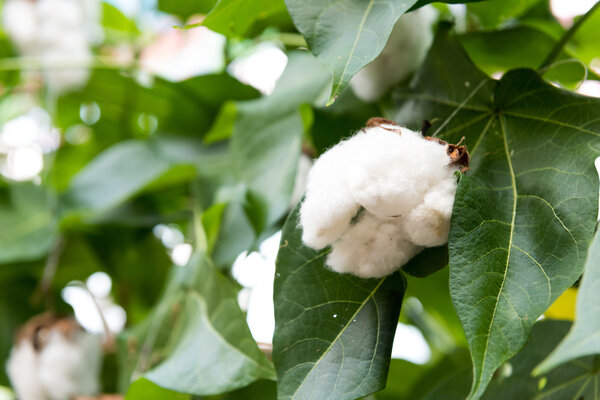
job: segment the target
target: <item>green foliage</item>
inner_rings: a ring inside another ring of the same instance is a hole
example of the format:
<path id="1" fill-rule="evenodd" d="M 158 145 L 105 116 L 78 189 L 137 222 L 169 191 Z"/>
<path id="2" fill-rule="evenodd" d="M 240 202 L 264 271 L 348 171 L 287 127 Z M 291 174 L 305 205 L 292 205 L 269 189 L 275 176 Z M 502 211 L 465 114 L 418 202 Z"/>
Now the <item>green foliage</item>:
<path id="1" fill-rule="evenodd" d="M 298 207 L 290 215 L 284 227 L 278 259 L 274 288 L 276 327 L 273 346 L 273 355 L 278 377 L 278 399 L 313 399 L 334 398 L 342 400 L 358 399 L 384 388 L 388 368 L 392 342 L 406 285 L 404 277 L 400 273 L 380 279 L 363 279 L 333 272 L 325 268 L 325 260 L 328 250 L 318 252 L 304 246 L 301 239 L 301 231 L 298 227 Z M 357 364 L 365 367 L 356 368 Z"/>
<path id="2" fill-rule="evenodd" d="M 206 17 L 202 24 L 210 29 L 228 36 L 235 37 L 253 35 L 257 34 L 257 25 L 270 17 L 283 15 L 287 14 L 283 0 L 220 0 Z"/>
<path id="3" fill-rule="evenodd" d="M 83 88 L 58 94 L 46 89 L 47 67 L 34 57 L 24 57 L 3 31 L 0 37 L 0 175 L 5 173 L 10 145 L 1 137 L 4 124 L 34 107 L 45 107 L 62 134 L 59 150 L 44 154 L 44 170 L 29 183 L 0 179 L 0 360 L 4 366 L 18 328 L 32 316 L 49 309 L 68 315 L 73 312 L 61 298 L 61 290 L 74 281 L 83 282 L 94 272 L 103 271 L 114 279 L 110 298 L 126 310 L 129 327 L 117 338 L 118 353 L 106 359 L 103 391 L 119 390 L 127 399 L 208 400 L 270 399 L 468 400 L 597 398 L 599 362 L 597 293 L 600 234 L 594 234 L 598 212 L 598 177 L 592 164 L 600 154 L 600 100 L 574 93 L 584 79 L 597 80 L 599 11 L 585 16 L 575 32 L 557 22 L 546 0 L 442 1 L 439 19 L 453 18 L 450 3 L 466 4 L 464 26 L 441 23 L 427 58 L 408 79 L 368 105 L 347 85 L 355 74 L 379 56 L 400 16 L 432 2 L 428 0 L 159 0 L 150 14 L 170 13 L 183 25 L 157 33 L 148 29 L 146 15 L 130 17 L 106 2 L 102 6 L 103 38 L 92 46 L 91 76 Z M 416 131 L 430 120 L 429 134 L 455 144 L 463 138 L 471 156 L 470 169 L 459 177 L 448 245 L 423 250 L 398 272 L 378 280 L 331 272 L 325 263 L 329 248 L 318 252 L 303 245 L 294 190 L 302 154 L 316 156 L 361 129 L 370 117 L 388 117 Z M 230 64 L 243 50 L 270 41 L 287 53 L 287 64 L 271 95 L 262 95 L 224 69 L 176 82 L 147 74 L 144 58 L 146 46 L 166 31 L 172 51 L 183 47 L 192 61 L 203 60 L 203 45 L 186 43 L 200 24 L 226 36 L 225 59 Z M 283 228 L 274 281 L 275 330 L 272 347 L 257 344 L 248 326 L 232 264 L 241 253 L 261 249 L 261 241 Z M 411 346 L 406 338 L 395 336 L 398 321 L 418 329 L 428 344 L 432 358 L 422 365 L 390 358 L 392 345 Z M 574 325 L 561 321 L 536 321 L 566 289 L 574 285 L 580 287 Z M 185 267 L 173 266 L 177 245 L 194 250 Z M 173 228 L 174 243 L 157 233 L 159 226 Z M 395 61 L 414 56 L 400 47 Z M 0 385 L 11 384 L 2 368 Z M 188 18 L 204 14 L 202 22 Z"/>
<path id="4" fill-rule="evenodd" d="M 173 271 L 162 299 L 141 329 L 127 335 L 122 356 L 126 365 L 133 366 L 133 377 L 141 373 L 150 381 L 162 387 L 180 392 L 201 395 L 217 394 L 243 387 L 256 380 L 274 378 L 273 366 L 260 351 L 253 340 L 237 303 L 235 290 L 227 279 L 214 269 L 203 255 L 195 254 L 185 268 L 178 268 Z"/>
<path id="5" fill-rule="evenodd" d="M 586 263 L 584 275 L 580 285 L 577 301 L 576 321 L 569 333 L 560 344 L 535 370 L 536 375 L 543 374 L 564 363 L 583 356 L 600 354 L 598 338 L 598 308 L 592 305 L 598 304 L 597 298 L 599 294 L 596 290 L 597 283 L 600 279 L 599 269 L 600 267 L 600 234 L 597 233 L 590 249 Z"/>
<path id="6" fill-rule="evenodd" d="M 465 58 L 459 61 L 455 55 L 461 51 L 454 41 L 441 34 L 434 44 L 432 51 L 411 91 L 398 96 L 405 99 L 404 109 L 440 120 L 431 128 L 443 139 L 454 142 L 464 135 L 472 158 L 471 170 L 461 181 L 456 196 L 449 242 L 451 275 L 450 282 L 452 297 L 469 342 L 474 363 L 475 378 L 471 398 L 479 398 L 497 368 L 526 344 L 532 324 L 560 294 L 575 282 L 582 272 L 585 252 L 593 231 L 598 201 L 598 183 L 593 166 L 594 159 L 600 155 L 598 140 L 600 129 L 590 124 L 577 123 L 598 112 L 599 102 L 553 88 L 529 70 L 518 70 L 507 73 L 500 81 L 489 80 Z M 549 147 L 539 147 L 537 143 L 550 143 L 569 148 L 569 153 L 556 153 Z M 448 82 L 435 77 L 453 75 L 458 81 Z M 440 63 L 451 55 L 455 54 L 453 63 Z M 538 102 L 542 97 L 545 103 L 541 109 Z"/>

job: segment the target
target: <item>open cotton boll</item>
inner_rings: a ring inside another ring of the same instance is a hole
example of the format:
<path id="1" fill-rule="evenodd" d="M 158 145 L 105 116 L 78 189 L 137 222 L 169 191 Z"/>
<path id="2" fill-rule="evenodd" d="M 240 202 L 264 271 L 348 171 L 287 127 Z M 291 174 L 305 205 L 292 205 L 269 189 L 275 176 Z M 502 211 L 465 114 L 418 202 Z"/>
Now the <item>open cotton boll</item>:
<path id="1" fill-rule="evenodd" d="M 52 330 L 49 335 L 48 342 L 43 351 L 39 353 L 38 364 L 39 378 L 45 388 L 49 398 L 53 400 L 67 399 L 77 395 L 91 395 L 97 393 L 99 389 L 99 383 L 98 379 L 100 371 L 101 353 L 101 343 L 98 338 L 82 330 L 72 333 L 67 337 L 57 330 Z"/>
<path id="2" fill-rule="evenodd" d="M 71 319 L 61 319 L 46 315 L 41 315 L 30 320 L 19 333 L 19 338 L 12 350 L 7 365 L 7 371 L 13 387 L 20 400 L 63 400 L 72 398 L 76 396 L 97 394 L 99 387 L 99 377 L 101 365 L 102 347 L 100 338 L 84 331 Z"/>
<path id="3" fill-rule="evenodd" d="M 332 244 L 332 250 L 327 259 L 327 265 L 336 272 L 345 273 L 351 273 L 362 278 L 378 278 L 392 273 L 407 262 L 420 251 L 421 247 L 416 246 L 405 238 L 402 220 L 398 218 L 391 218 L 381 219 L 365 211 L 358 221 L 345 232 L 339 241 Z"/>
<path id="4" fill-rule="evenodd" d="M 447 167 L 450 161 L 446 147 L 436 142 L 426 140 L 418 133 L 402 128 L 400 134 L 391 132 L 381 127 L 372 127 L 357 135 L 352 139 L 357 141 L 361 151 L 348 167 L 346 177 L 349 190 L 356 202 L 375 215 L 381 217 L 405 216 L 421 202 L 430 188 L 441 180 L 452 174 Z"/>
<path id="5" fill-rule="evenodd" d="M 331 250 L 326 263 L 334 271 L 353 274 L 365 278 L 375 278 L 387 275 L 400 268 L 425 247 L 439 246 L 447 242 L 453 205 L 457 184 L 455 171 L 468 169 L 469 157 L 465 146 L 449 144 L 439 139 L 428 137 L 399 126 L 391 121 L 373 117 L 362 131 L 325 152 L 314 164 L 309 174 L 306 195 L 300 209 L 300 224 L 303 230 L 302 240 L 308 246 L 317 250 L 330 245 Z"/>
<path id="6" fill-rule="evenodd" d="M 348 190 L 344 177 L 346 169 L 355 152 L 353 138 L 335 146 L 322 155 L 314 164 L 308 175 L 306 194 L 300 210 L 300 223 L 303 228 L 302 240 L 309 246 L 316 249 L 321 249 L 335 241 L 347 230 L 352 219 L 356 214 L 360 207 Z"/>
<path id="7" fill-rule="evenodd" d="M 409 77 L 422 63 L 433 40 L 433 25 L 437 17 L 437 11 L 431 6 L 425 6 L 415 11 L 402 15 L 394 27 L 386 45 L 378 57 L 355 75 L 350 82 L 353 91 L 362 101 L 371 102 L 377 100 L 394 85 Z"/>
<path id="8" fill-rule="evenodd" d="M 452 173 L 448 177 L 430 190 L 425 197 L 423 203 L 411 211 L 406 220 L 406 225 L 412 227 L 406 231 L 410 240 L 417 245 L 431 247 L 442 245 L 448 241 L 448 236 L 450 228 L 450 220 L 456 189 L 456 183 L 455 178 Z"/>

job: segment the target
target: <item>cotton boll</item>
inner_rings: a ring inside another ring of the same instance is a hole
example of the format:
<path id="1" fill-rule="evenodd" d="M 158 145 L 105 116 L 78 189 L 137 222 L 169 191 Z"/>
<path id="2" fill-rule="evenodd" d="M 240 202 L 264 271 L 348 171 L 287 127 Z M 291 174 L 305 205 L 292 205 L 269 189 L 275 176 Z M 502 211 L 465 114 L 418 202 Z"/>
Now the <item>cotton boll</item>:
<path id="1" fill-rule="evenodd" d="M 300 209 L 300 223 L 303 228 L 302 240 L 309 246 L 316 249 L 321 249 L 335 241 L 347 230 L 352 219 L 358 211 L 360 207 L 351 195 L 343 178 L 347 167 L 355 152 L 351 139 L 337 145 L 326 152 L 315 162 L 308 175 L 306 195 Z"/>
<path id="2" fill-rule="evenodd" d="M 7 365 L 7 371 L 12 384 L 20 400 L 63 400 L 82 395 L 92 395 L 98 392 L 102 352 L 101 339 L 84 331 L 71 319 L 61 319 L 45 314 L 31 319 L 20 332 L 16 345 L 12 350 Z"/>
<path id="3" fill-rule="evenodd" d="M 356 202 L 375 215 L 383 218 L 390 217 L 407 216 L 423 199 L 428 190 L 447 174 L 447 166 L 450 161 L 446 147 L 436 142 L 426 140 L 418 133 L 402 128 L 400 134 L 388 131 L 380 127 L 366 128 L 365 133 L 354 136 L 362 150 L 348 167 L 346 177 L 349 190 Z"/>
<path id="4" fill-rule="evenodd" d="M 40 20 L 44 25 L 49 24 L 55 25 L 63 29 L 79 29 L 85 25 L 84 12 L 80 2 L 76 0 L 39 0 L 37 3 L 37 10 Z"/>
<path id="5" fill-rule="evenodd" d="M 409 215 L 406 222 L 406 226 L 411 228 L 406 230 L 406 234 L 411 241 L 417 245 L 430 247 L 442 245 L 448 241 L 448 237 L 450 226 L 450 222 L 456 187 L 456 181 L 450 168 L 448 168 L 449 176 L 428 192 L 424 199 L 423 203 L 413 210 Z"/>
<path id="6" fill-rule="evenodd" d="M 356 74 L 349 83 L 357 96 L 364 101 L 371 102 L 378 99 L 394 85 L 402 81 L 414 72 L 424 59 L 433 39 L 432 26 L 437 17 L 437 12 L 432 6 L 427 6 L 415 11 L 404 15 L 397 22 L 384 49 L 376 59 Z"/>
<path id="7" fill-rule="evenodd" d="M 98 338 L 82 330 L 73 332 L 67 337 L 57 330 L 52 330 L 49 335 L 48 342 L 43 351 L 39 353 L 38 364 L 39 378 L 45 388 L 49 399 L 54 400 L 68 399 L 76 395 L 91 395 L 97 393 L 99 389 L 98 377 L 100 372 L 101 352 L 101 343 Z"/>
<path id="8" fill-rule="evenodd" d="M 306 195 L 300 209 L 300 221 L 303 231 L 302 241 L 308 246 L 318 250 L 331 244 L 331 250 L 326 263 L 332 270 L 367 278 L 384 276 L 393 272 L 404 265 L 423 248 L 441 245 L 447 242 L 453 204 L 457 185 L 455 171 L 468 169 L 469 155 L 465 146 L 449 144 L 439 139 L 428 137 L 399 126 L 392 121 L 374 117 L 361 132 L 335 146 L 323 154 L 315 163 L 309 174 Z"/>
<path id="9" fill-rule="evenodd" d="M 392 273 L 403 265 L 421 250 L 421 247 L 416 246 L 404 238 L 404 229 L 401 218 L 391 218 L 381 219 L 369 213 L 365 212 L 355 224 L 351 226 L 341 239 L 332 245 L 332 250 L 327 259 L 327 265 L 335 271 L 342 273 L 351 273 L 362 278 L 379 278 Z"/>
<path id="10" fill-rule="evenodd" d="M 35 50 L 37 39 L 38 38 L 36 9 L 35 3 L 29 1 L 15 0 L 10 0 L 5 2 L 2 8 L 2 23 L 5 31 L 26 55 Z"/>
<path id="11" fill-rule="evenodd" d="M 40 381 L 33 376 L 37 368 L 37 354 L 31 341 L 22 340 L 12 349 L 7 364 L 7 373 L 10 378 L 13 387 L 19 399 L 24 400 L 46 400 L 46 395 L 45 390 Z"/>

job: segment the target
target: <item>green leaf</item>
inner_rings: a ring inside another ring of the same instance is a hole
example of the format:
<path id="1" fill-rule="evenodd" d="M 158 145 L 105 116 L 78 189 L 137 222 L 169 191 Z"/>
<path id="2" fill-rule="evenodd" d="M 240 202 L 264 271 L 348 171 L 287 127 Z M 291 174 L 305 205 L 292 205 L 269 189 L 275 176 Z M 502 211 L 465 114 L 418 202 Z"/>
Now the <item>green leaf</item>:
<path id="1" fill-rule="evenodd" d="M 72 179 L 69 187 L 63 195 L 63 200 L 67 213 L 80 213 L 85 216 L 100 214 L 124 202 L 144 189 L 155 189 L 191 179 L 198 173 L 203 174 L 223 167 L 222 161 L 226 159 L 225 154 L 217 148 L 206 147 L 199 140 L 177 137 L 163 137 L 144 141 L 124 141 L 110 148 L 98 156 Z M 181 170 L 182 166 L 188 166 L 187 170 Z M 168 174 L 175 169 L 176 174 Z"/>
<path id="2" fill-rule="evenodd" d="M 449 241 L 451 294 L 470 346 L 474 365 L 474 381 L 470 399 L 479 399 L 497 368 L 525 345 L 534 322 L 562 292 L 572 285 L 581 274 L 587 248 L 594 231 L 594 221 L 598 211 L 598 182 L 593 163 L 600 153 L 600 126 L 593 117 L 600 112 L 600 101 L 561 90 L 546 83 L 532 70 L 509 71 L 499 82 L 490 79 L 472 65 L 455 39 L 442 29 L 411 91 L 395 94 L 404 102 L 396 117 L 399 122 L 414 126 L 424 119 L 435 122 L 429 132 L 453 143 L 464 136 L 471 155 L 471 168 L 460 182 L 456 195 Z"/>
<path id="3" fill-rule="evenodd" d="M 498 370 L 482 399 L 487 400 L 526 399 L 544 399 L 553 400 L 576 399 L 593 399 L 598 397 L 598 387 L 597 383 L 600 378 L 597 357 L 586 357 L 575 360 L 561 366 L 554 371 L 543 377 L 532 377 L 532 370 L 560 341 L 569 329 L 570 323 L 566 321 L 557 321 L 547 320 L 534 324 L 529 344 L 516 356 Z M 433 389 L 421 400 L 463 400 L 469 389 L 470 371 L 457 368 L 452 372 L 444 374 L 438 374 L 430 384 Z"/>
<path id="4" fill-rule="evenodd" d="M 169 13 L 177 15 L 185 21 L 190 16 L 194 14 L 206 14 L 214 7 L 218 0 L 179 0 L 175 1 L 169 0 L 158 0 L 158 6 L 159 10 Z"/>
<path id="5" fill-rule="evenodd" d="M 402 14 L 415 4 L 416 0 L 390 0 L 376 1 L 346 0 L 338 1 L 304 0 L 285 0 L 288 10 L 296 26 L 306 39 L 314 55 L 333 72 L 333 85 L 330 98 L 330 103 L 338 97 L 353 75 L 377 57 L 384 47 L 395 24 Z"/>
<path id="6" fill-rule="evenodd" d="M 559 345 L 534 371 L 538 375 L 546 373 L 559 365 L 576 358 L 589 355 L 600 354 L 600 339 L 599 335 L 600 329 L 600 311 L 597 307 L 599 300 L 600 293 L 597 288 L 600 277 L 600 233 L 598 232 L 590 248 L 583 277 L 578 290 L 575 322 L 569 333 Z"/>
<path id="7" fill-rule="evenodd" d="M 468 4 L 467 6 L 468 12 L 475 16 L 484 28 L 494 28 L 508 22 L 513 19 L 518 17 L 528 11 L 528 9 L 536 5 L 541 0 L 491 0 L 480 3 Z"/>
<path id="8" fill-rule="evenodd" d="M 245 318 L 237 303 L 237 295 L 230 281 L 219 273 L 203 255 L 195 254 L 186 267 L 175 268 L 164 295 L 156 310 L 144 324 L 124 338 L 128 354 L 136 356 L 135 369 L 134 377 L 143 371 L 146 378 L 161 387 L 183 393 L 189 393 L 202 396 L 222 393 L 240 388 L 260 379 L 274 379 L 275 375 L 272 365 L 256 345 L 245 322 Z"/>
<path id="9" fill-rule="evenodd" d="M 527 26 L 517 26 L 501 30 L 471 32 L 459 37 L 461 43 L 475 64 L 489 75 L 499 72 L 503 73 L 511 69 L 523 67 L 535 69 L 539 67 L 556 44 L 557 40 L 545 33 L 535 28 Z M 587 72 L 584 65 L 573 60 L 573 56 L 563 51 L 558 59 L 564 64 L 549 71 L 546 78 L 567 85 L 575 85 L 585 78 Z"/>
<path id="10" fill-rule="evenodd" d="M 326 268 L 325 261 L 328 250 L 315 251 L 306 247 L 302 244 L 298 219 L 299 207 L 297 207 L 284 225 L 281 248 L 278 254 L 274 291 L 276 325 L 273 343 L 273 355 L 278 377 L 278 399 L 320 399 L 353 400 L 383 389 L 386 379 L 393 340 L 403 295 L 406 287 L 404 277 L 399 273 L 380 279 L 361 279 L 348 274 L 339 274 Z"/>
<path id="11" fill-rule="evenodd" d="M 142 378 L 132 383 L 125 396 L 125 400 L 186 400 L 190 399 L 190 395 L 179 393 L 166 389 L 160 387 L 147 380 Z"/>
<path id="12" fill-rule="evenodd" d="M 8 195 L 6 199 L 0 198 L 0 264 L 18 261 L 34 260 L 43 257 L 48 253 L 56 238 L 57 230 L 56 218 L 52 211 L 51 199 L 53 195 L 45 192 L 42 188 L 28 184 L 12 185 L 9 189 L 5 189 Z"/>
<path id="13" fill-rule="evenodd" d="M 212 30 L 229 37 L 242 37 L 248 34 L 258 22 L 274 15 L 285 13 L 286 8 L 283 0 L 219 0 L 215 6 L 206 17 L 202 24 Z"/>
<path id="14" fill-rule="evenodd" d="M 113 6 L 107 3 L 102 2 L 102 25 L 105 29 L 120 32 L 132 35 L 141 34 L 135 23 L 124 15 L 120 10 Z"/>
<path id="15" fill-rule="evenodd" d="M 301 104 L 311 104 L 320 102 L 330 80 L 329 73 L 307 52 L 293 52 L 289 54 L 287 66 L 271 95 L 259 99 L 237 103 L 237 115 L 231 140 L 231 158 L 236 176 L 242 182 L 246 183 L 254 203 L 259 205 L 258 209 L 263 208 L 263 217 L 253 223 L 255 227 L 266 227 L 278 220 L 288 211 L 299 157 L 301 150 L 301 140 L 304 129 L 300 109 Z"/>

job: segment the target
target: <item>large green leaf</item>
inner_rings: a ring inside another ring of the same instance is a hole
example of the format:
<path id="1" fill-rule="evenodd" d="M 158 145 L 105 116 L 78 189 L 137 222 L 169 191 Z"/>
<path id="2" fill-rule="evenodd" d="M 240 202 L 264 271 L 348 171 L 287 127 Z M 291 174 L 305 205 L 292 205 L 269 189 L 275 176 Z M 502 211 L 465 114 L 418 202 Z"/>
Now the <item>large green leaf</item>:
<path id="1" fill-rule="evenodd" d="M 385 385 L 394 334 L 405 288 L 405 280 L 400 273 L 379 279 L 361 279 L 348 274 L 339 274 L 326 268 L 325 263 L 328 250 L 318 252 L 304 246 L 301 240 L 297 207 L 288 219 L 284 227 L 280 251 L 278 255 L 274 291 L 276 325 L 273 343 L 273 354 L 278 376 L 278 399 L 320 399 L 353 400 L 382 389 Z"/>
<path id="2" fill-rule="evenodd" d="M 264 208 L 262 212 L 264 216 L 254 223 L 258 231 L 281 218 L 288 211 L 301 147 L 301 140 L 304 129 L 300 109 L 301 104 L 322 103 L 330 77 L 326 70 L 308 52 L 294 52 L 289 54 L 288 64 L 275 89 L 270 96 L 237 104 L 237 113 L 231 140 L 231 157 L 236 175 L 239 180 L 246 183 L 257 209 Z"/>
<path id="3" fill-rule="evenodd" d="M 85 215 L 105 212 L 127 200 L 144 189 L 154 189 L 171 184 L 188 180 L 199 174 L 217 172 L 227 160 L 224 148 L 216 147 L 210 148 L 203 145 L 199 140 L 177 137 L 162 137 L 144 141 L 125 141 L 114 146 L 99 155 L 73 178 L 67 190 L 63 195 L 63 201 L 68 213 L 77 212 Z"/>
<path id="4" fill-rule="evenodd" d="M 247 35 L 258 22 L 274 15 L 286 13 L 285 5 L 283 0 L 219 0 L 215 6 L 206 17 L 202 24 L 214 31 L 221 33 L 225 35 L 234 37 Z M 260 33 L 256 31 L 252 33 Z"/>
<path id="5" fill-rule="evenodd" d="M 598 182 L 593 163 L 600 152 L 600 125 L 595 117 L 600 111 L 600 101 L 561 90 L 546 83 L 532 70 L 517 70 L 509 72 L 499 81 L 492 80 L 476 69 L 464 54 L 457 41 L 442 29 L 427 60 L 411 90 L 396 94 L 404 103 L 396 115 L 398 121 L 414 126 L 424 119 L 435 122 L 429 132 L 453 143 L 464 136 L 472 157 L 471 168 L 461 181 L 456 196 L 449 242 L 451 295 L 467 337 L 474 362 L 474 381 L 470 399 L 478 399 L 497 368 L 524 346 L 534 322 L 562 292 L 572 285 L 581 274 L 587 248 L 593 233 L 598 204 Z"/>
<path id="6" fill-rule="evenodd" d="M 428 0 L 336 0 L 323 1 L 319 0 L 285 0 L 289 12 L 297 28 L 306 39 L 314 55 L 333 72 L 333 85 L 330 97 L 330 104 L 336 99 L 354 75 L 379 55 L 385 46 L 394 26 L 403 13 L 432 2 Z M 459 1 L 445 1 L 449 3 L 454 3 Z"/>
<path id="7" fill-rule="evenodd" d="M 229 280 L 216 271 L 203 255 L 195 254 L 186 267 L 176 268 L 168 284 L 164 297 L 146 322 L 123 339 L 129 344 L 126 353 L 134 357 L 135 362 L 128 364 L 135 366 L 134 378 L 143 372 L 147 379 L 162 387 L 179 392 L 200 395 L 218 394 L 240 388 L 260 379 L 274 379 L 275 375 L 272 365 L 253 340 L 243 314 L 238 305 L 236 292 Z"/>
<path id="8" fill-rule="evenodd" d="M 288 10 L 296 26 L 306 39 L 313 53 L 319 60 L 330 68 L 333 73 L 333 86 L 331 94 L 331 101 L 336 98 L 354 75 L 377 56 L 383 49 L 395 24 L 401 15 L 414 5 L 417 0 L 386 0 L 382 1 L 348 0 L 334 1 L 308 0 L 285 0 Z"/>
<path id="9" fill-rule="evenodd" d="M 596 399 L 600 394 L 598 387 L 600 376 L 598 372 L 598 357 L 587 357 L 574 360 L 561 366 L 556 370 L 541 378 L 532 376 L 532 370 L 557 344 L 569 330 L 570 323 L 563 321 L 549 321 L 537 322 L 533 328 L 530 342 L 519 354 L 498 370 L 482 399 L 487 400 L 522 399 L 532 400 Z M 422 397 L 411 397 L 426 400 L 463 400 L 469 389 L 470 371 L 464 368 L 455 368 L 452 372 L 445 374 L 439 374 L 430 381 L 430 390 Z"/>
<path id="10" fill-rule="evenodd" d="M 543 374 L 561 364 L 579 357 L 596 354 L 600 354 L 600 310 L 598 306 L 600 302 L 600 291 L 598 291 L 598 285 L 600 281 L 600 233 L 597 233 L 589 252 L 582 281 L 579 287 L 575 322 L 571 330 L 561 343 L 536 369 L 536 374 Z"/>
<path id="11" fill-rule="evenodd" d="M 7 194 L 6 198 L 0 197 L 0 264 L 18 261 L 32 260 L 42 257 L 47 254 L 55 241 L 57 230 L 56 217 L 53 212 L 52 201 L 53 194 L 47 193 L 43 188 L 28 184 L 19 184 L 4 190 Z"/>

